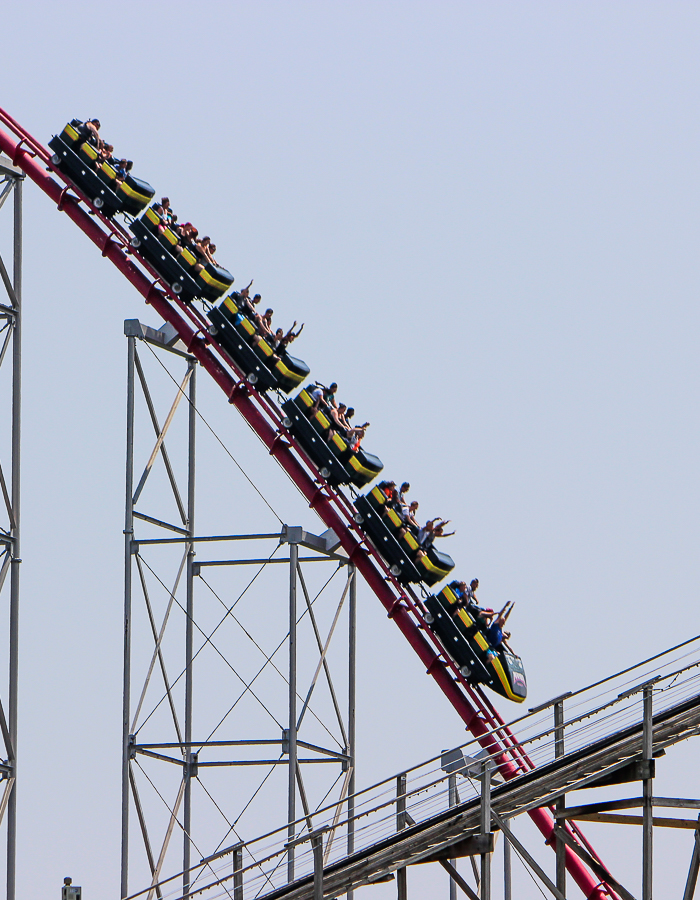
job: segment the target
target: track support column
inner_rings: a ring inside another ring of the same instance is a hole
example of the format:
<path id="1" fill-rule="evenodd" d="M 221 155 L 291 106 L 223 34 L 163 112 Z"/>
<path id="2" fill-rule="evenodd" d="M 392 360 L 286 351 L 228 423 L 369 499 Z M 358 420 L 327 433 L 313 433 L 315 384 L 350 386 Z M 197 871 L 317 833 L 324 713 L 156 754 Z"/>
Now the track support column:
<path id="1" fill-rule="evenodd" d="M 563 757 L 565 752 L 564 739 L 564 712 L 563 699 L 559 699 L 553 704 L 554 720 L 554 736 L 555 742 L 554 749 L 555 759 Z M 556 838 L 556 885 L 561 894 L 566 895 L 566 845 L 561 839 Z M 555 814 L 564 810 L 565 806 L 565 795 L 562 794 L 555 802 Z M 555 819 L 558 825 L 565 824 L 563 820 Z"/>
<path id="2" fill-rule="evenodd" d="M 397 831 L 401 831 L 405 829 L 407 824 L 406 817 L 406 798 L 407 778 L 406 774 L 401 774 L 397 776 L 397 798 L 396 803 Z M 397 885 L 397 894 L 398 900 L 407 900 L 407 867 L 401 867 L 396 871 Z"/>
<path id="3" fill-rule="evenodd" d="M 288 839 L 289 843 L 287 867 L 288 883 L 294 880 L 295 865 L 294 861 L 295 847 L 293 843 L 295 839 L 296 801 L 297 761 L 297 585 L 298 543 L 290 540 L 289 545 L 290 554 L 289 585 L 289 715 L 286 742 L 288 757 Z"/>
<path id="4" fill-rule="evenodd" d="M 646 776 L 643 780 L 643 822 L 642 873 L 642 900 L 652 900 L 653 890 L 653 780 L 651 776 L 651 769 L 653 757 L 653 684 L 646 684 L 643 691 L 643 759 L 647 764 Z"/>
<path id="5" fill-rule="evenodd" d="M 457 777 L 455 773 L 448 775 L 448 801 L 450 809 L 458 804 L 459 800 L 457 786 Z M 449 896 L 450 900 L 457 900 L 457 885 L 452 877 L 450 877 L 449 888 Z M 457 859 L 453 858 L 448 861 L 456 870 L 457 867 Z"/>
<path id="6" fill-rule="evenodd" d="M 186 599 L 185 666 L 185 714 L 184 718 L 185 762 L 183 769 L 185 784 L 183 803 L 183 897 L 189 897 L 189 871 L 191 863 L 191 817 L 192 803 L 191 792 L 193 772 L 196 772 L 196 758 L 192 752 L 193 674 L 194 585 L 193 565 L 195 553 L 193 541 L 189 541 L 187 545 Z M 196 459 L 195 449 L 196 427 L 196 360 L 188 359 L 189 387 L 188 436 L 188 486 L 187 529 L 191 538 L 195 536 L 195 481 Z"/>
<path id="7" fill-rule="evenodd" d="M 504 900 L 512 900 L 512 870 L 511 847 L 510 841 L 504 837 L 503 846 L 504 876 Z"/>
<path id="8" fill-rule="evenodd" d="M 14 900 L 16 887 L 17 775 L 19 636 L 19 593 L 21 556 L 20 551 L 20 469 L 21 405 L 21 306 L 22 284 L 22 195 L 23 175 L 17 173 L 13 177 L 14 185 L 13 236 L 13 289 L 14 295 L 13 312 L 12 360 L 11 463 L 12 468 L 11 491 L 12 521 L 10 525 L 12 543 L 10 549 L 11 564 L 10 575 L 9 646 L 8 715 L 8 724 L 12 756 L 12 773 L 13 783 L 9 794 L 7 810 L 7 869 L 6 874 L 7 900 Z"/>
<path id="9" fill-rule="evenodd" d="M 491 833 L 491 775 L 492 761 L 488 757 L 482 762 L 481 785 L 481 833 L 485 837 Z M 480 888 L 481 900 L 491 900 L 491 853 L 481 853 L 481 867 Z"/>
<path id="10" fill-rule="evenodd" d="M 347 836 L 347 852 L 350 856 L 354 852 L 355 836 L 355 823 L 354 819 L 355 805 L 354 795 L 356 790 L 356 653 L 357 593 L 357 571 L 351 563 L 349 570 L 350 585 L 349 590 L 348 623 L 349 644 L 348 649 L 348 752 L 351 769 L 348 786 L 347 813 L 348 817 Z M 350 889 L 347 893 L 348 900 L 353 900 L 354 891 Z"/>
<path id="11" fill-rule="evenodd" d="M 233 852 L 233 900 L 243 900 L 243 876 L 242 872 L 243 866 L 243 852 L 242 850 L 243 844 L 239 844 L 234 847 Z"/>
<path id="12" fill-rule="evenodd" d="M 133 521 L 134 424 L 135 337 L 128 337 L 126 433 L 127 437 L 126 446 L 125 523 L 124 530 L 125 541 L 124 576 L 124 624 L 123 647 L 123 701 L 122 730 L 122 784 L 121 807 L 121 879 L 120 898 L 128 897 L 129 817 L 130 787 L 129 775 L 131 748 L 130 721 L 131 643 L 132 561 Z"/>

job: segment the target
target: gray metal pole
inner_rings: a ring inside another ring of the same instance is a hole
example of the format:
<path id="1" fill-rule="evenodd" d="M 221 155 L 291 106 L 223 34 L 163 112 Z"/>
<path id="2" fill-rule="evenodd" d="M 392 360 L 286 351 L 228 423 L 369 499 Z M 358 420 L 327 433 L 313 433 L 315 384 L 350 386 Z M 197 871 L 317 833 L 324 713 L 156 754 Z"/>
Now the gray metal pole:
<path id="1" fill-rule="evenodd" d="M 19 619 L 20 551 L 20 458 L 21 416 L 21 309 L 22 275 L 22 177 L 14 180 L 14 231 L 13 284 L 16 300 L 13 330 L 12 439 L 12 476 L 11 499 L 14 521 L 12 533 L 9 629 L 9 699 L 8 704 L 9 732 L 14 753 L 13 774 L 16 780 L 17 768 L 17 745 Z M 10 795 L 7 810 L 8 825 L 7 840 L 7 900 L 15 900 L 16 870 L 17 783 L 15 779 Z"/>
<path id="2" fill-rule="evenodd" d="M 313 893 L 313 900 L 323 900 L 323 839 L 322 834 L 313 834 L 311 840 L 313 854 L 314 870 Z"/>
<path id="3" fill-rule="evenodd" d="M 448 800 L 450 809 L 458 804 L 457 794 L 457 777 L 455 773 L 448 775 L 448 790 L 449 796 Z M 449 886 L 449 894 L 450 900 L 457 900 L 457 885 L 452 877 L 450 877 Z M 457 870 L 457 858 L 449 859 L 450 864 Z"/>
<path id="4" fill-rule="evenodd" d="M 186 599 L 185 670 L 185 705 L 184 728 L 186 763 L 183 770 L 185 785 L 183 803 L 183 897 L 189 897 L 191 854 L 191 788 L 193 755 L 191 751 L 193 700 L 193 630 L 194 608 L 194 586 L 193 565 L 195 553 L 194 544 L 188 541 L 187 548 Z M 189 389 L 188 443 L 188 493 L 187 528 L 190 536 L 194 538 L 195 497 L 196 437 L 196 360 L 190 359 L 187 366 L 190 372 Z"/>
<path id="5" fill-rule="evenodd" d="M 235 846 L 233 853 L 233 900 L 243 900 L 243 878 L 242 871 L 243 865 L 242 844 Z"/>
<path id="6" fill-rule="evenodd" d="M 290 543 L 289 624 L 289 717 L 287 743 L 289 764 L 288 779 L 288 841 L 293 842 L 295 838 L 296 802 L 297 756 L 297 691 L 296 687 L 297 673 L 297 645 L 296 640 L 298 543 Z M 288 849 L 288 882 L 294 881 L 294 862 L 295 848 L 291 845 Z"/>
<path id="7" fill-rule="evenodd" d="M 126 452 L 126 486 L 125 513 L 124 622 L 123 675 L 123 709 L 122 780 L 121 841 L 121 898 L 128 897 L 129 812 L 130 792 L 129 780 L 130 758 L 130 684 L 131 652 L 131 603 L 132 579 L 133 501 L 134 431 L 134 387 L 135 365 L 135 337 L 128 337 L 127 402 L 126 431 L 127 435 Z"/>
<path id="8" fill-rule="evenodd" d="M 555 743 L 554 748 L 555 758 L 563 757 L 565 752 L 564 739 L 564 712 L 563 699 L 554 703 L 554 737 Z M 566 895 L 566 844 L 557 837 L 556 842 L 556 885 L 562 894 Z M 565 795 L 562 794 L 555 802 L 555 814 L 565 809 Z M 557 820 L 557 824 L 564 825 L 563 820 Z"/>
<path id="9" fill-rule="evenodd" d="M 693 900 L 695 893 L 700 867 L 700 831 L 696 830 L 694 843 L 688 875 L 683 896 L 683 900 Z M 700 815 L 698 818 L 698 824 L 700 827 Z"/>
<path id="10" fill-rule="evenodd" d="M 407 778 L 406 774 L 397 775 L 397 801 L 396 805 L 397 813 L 397 831 L 405 830 L 406 824 L 406 798 Z M 396 876 L 397 878 L 397 892 L 398 900 L 407 900 L 407 871 L 406 867 L 402 867 L 397 870 Z"/>
<path id="11" fill-rule="evenodd" d="M 653 890 L 653 782 L 649 771 L 643 781 L 643 837 L 642 860 L 642 900 L 652 900 Z M 645 685 L 643 695 L 643 758 L 648 764 L 650 769 L 653 758 L 653 685 Z"/>
<path id="12" fill-rule="evenodd" d="M 488 758 L 482 762 L 481 787 L 481 834 L 486 835 L 491 833 L 491 770 L 492 762 Z M 480 886 L 481 900 L 491 900 L 491 853 L 482 853 L 481 858 L 481 871 Z"/>
<path id="13" fill-rule="evenodd" d="M 355 837 L 355 804 L 354 795 L 356 788 L 356 636 L 357 608 L 357 573 L 355 567 L 351 565 L 349 571 L 350 582 L 348 615 L 349 631 L 348 664 L 348 754 L 350 758 L 351 771 L 349 780 L 347 809 L 348 815 L 347 848 L 347 854 L 351 855 L 354 851 Z M 351 888 L 347 893 L 348 900 L 353 900 L 354 892 Z"/>
<path id="14" fill-rule="evenodd" d="M 512 871 L 511 848 L 510 841 L 504 837 L 503 844 L 504 874 L 504 900 L 512 900 Z M 508 825 L 508 820 L 505 821 Z"/>

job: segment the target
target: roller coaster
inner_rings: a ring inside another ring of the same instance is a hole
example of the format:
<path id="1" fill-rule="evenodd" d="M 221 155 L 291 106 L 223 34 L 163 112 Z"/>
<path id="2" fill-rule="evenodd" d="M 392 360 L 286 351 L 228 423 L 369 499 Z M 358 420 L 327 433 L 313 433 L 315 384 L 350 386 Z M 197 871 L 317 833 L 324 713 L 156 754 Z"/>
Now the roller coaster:
<path id="1" fill-rule="evenodd" d="M 492 760 L 503 782 L 536 772 L 537 764 L 491 704 L 483 686 L 519 703 L 527 696 L 522 660 L 505 647 L 491 648 L 473 608 L 459 602 L 452 582 L 433 595 L 427 590 L 447 578 L 455 565 L 452 559 L 429 545 L 423 548 L 412 530 L 405 526 L 380 483 L 361 496 L 356 491 L 370 484 L 383 469 L 383 462 L 334 430 L 324 410 L 313 403 L 309 391 L 303 387 L 293 399 L 286 396 L 310 375 L 307 364 L 254 339 L 255 326 L 240 292 L 221 298 L 234 282 L 230 273 L 217 265 L 204 265 L 186 248 L 177 248 L 178 238 L 149 205 L 156 192 L 149 184 L 128 174 L 123 178 L 107 163 L 100 163 L 78 122 L 70 123 L 44 147 L 5 111 L 0 109 L 0 150 L 73 221 L 176 333 L 194 359 L 206 370 L 268 450 L 338 542 L 480 746 Z M 565 866 L 586 898 L 618 898 L 622 895 L 574 821 L 567 822 L 557 841 L 552 804 L 548 801 L 527 811 L 551 847 L 564 846 Z M 586 859 L 574 848 L 586 848 Z"/>

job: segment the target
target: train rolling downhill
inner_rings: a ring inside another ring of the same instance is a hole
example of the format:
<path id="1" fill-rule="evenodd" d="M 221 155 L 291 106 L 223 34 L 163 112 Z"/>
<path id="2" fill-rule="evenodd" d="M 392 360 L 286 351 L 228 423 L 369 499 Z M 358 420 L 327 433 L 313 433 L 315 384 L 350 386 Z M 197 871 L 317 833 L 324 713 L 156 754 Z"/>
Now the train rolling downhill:
<path id="1" fill-rule="evenodd" d="M 348 485 L 358 490 L 369 485 L 383 471 L 383 461 L 360 446 L 362 441 L 344 433 L 333 423 L 330 409 L 313 399 L 311 387 L 302 387 L 293 399 L 290 394 L 310 376 L 309 365 L 288 353 L 286 344 L 275 342 L 272 335 L 261 331 L 246 294 L 233 291 L 216 305 L 235 280 L 229 271 L 201 256 L 193 242 L 183 240 L 181 230 L 163 215 L 162 207 L 152 201 L 156 193 L 150 184 L 118 169 L 116 162 L 102 160 L 82 122 L 74 119 L 48 143 L 54 154 L 49 162 L 85 196 L 99 214 L 109 219 L 122 212 L 132 234 L 129 251 L 152 269 L 174 296 L 188 304 L 200 300 L 210 324 L 205 330 L 254 391 L 281 391 L 282 426 L 316 468 L 321 478 L 333 489 Z M 423 619 L 469 684 L 481 684 L 515 703 L 526 698 L 526 679 L 521 659 L 504 646 L 491 648 L 483 622 L 459 605 L 455 593 L 449 585 L 422 601 Z M 445 579 L 456 565 L 449 555 L 438 550 L 431 541 L 421 545 L 418 530 L 407 522 L 379 484 L 354 500 L 354 519 L 364 536 L 384 559 L 393 578 L 401 585 L 420 585 L 431 589 Z"/>

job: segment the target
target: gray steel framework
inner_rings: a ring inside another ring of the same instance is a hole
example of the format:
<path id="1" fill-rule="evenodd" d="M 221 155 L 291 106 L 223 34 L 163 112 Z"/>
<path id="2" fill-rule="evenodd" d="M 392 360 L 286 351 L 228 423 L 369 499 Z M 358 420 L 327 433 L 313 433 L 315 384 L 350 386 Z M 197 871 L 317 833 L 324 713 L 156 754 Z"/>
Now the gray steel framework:
<path id="1" fill-rule="evenodd" d="M 0 797 L 0 820 L 7 818 L 6 881 L 6 895 L 9 900 L 15 899 L 16 868 L 17 790 L 16 781 L 17 765 L 18 664 L 20 557 L 20 444 L 21 422 L 21 308 L 22 286 L 22 187 L 24 174 L 8 160 L 0 156 L 0 211 L 12 195 L 13 204 L 11 277 L 4 260 L 0 254 L 0 275 L 7 300 L 0 304 L 0 368 L 4 364 L 11 346 L 11 406 L 9 436 L 9 447 L 4 448 L 2 459 L 10 463 L 10 485 L 0 462 L 0 489 L 2 493 L 0 508 L 0 592 L 4 589 L 9 570 L 9 661 L 7 707 L 0 701 L 0 729 L 6 756 L 0 764 L 0 778 L 5 782 Z"/>
<path id="2" fill-rule="evenodd" d="M 308 798 L 303 770 L 311 763 L 331 763 L 339 767 L 338 818 L 344 805 L 352 815 L 352 803 L 346 800 L 355 790 L 355 740 L 356 584 L 355 569 L 338 549 L 338 542 L 332 531 L 318 536 L 284 524 L 276 533 L 232 535 L 196 535 L 195 526 L 196 360 L 177 343 L 167 326 L 158 331 L 131 319 L 124 323 L 128 343 L 125 556 L 121 898 L 128 895 L 132 810 L 136 815 L 151 878 L 149 897 L 161 896 L 157 883 L 163 876 L 164 862 L 175 830 L 182 830 L 182 896 L 189 896 L 197 887 L 189 883 L 193 847 L 203 855 L 193 833 L 193 785 L 205 769 L 247 766 L 287 766 L 286 809 L 288 822 L 287 875 L 291 882 L 295 876 L 295 851 L 300 829 L 312 832 L 315 812 Z M 196 739 L 192 728 L 196 715 L 194 665 L 202 647 L 195 651 L 195 635 L 208 639 L 199 624 L 195 593 L 198 578 L 212 570 L 234 571 L 225 567 L 278 565 L 288 565 L 288 708 L 286 725 L 277 739 L 235 736 L 228 740 Z M 151 842 L 154 830 L 138 784 L 138 769 L 142 760 L 157 760 L 182 770 L 173 799 L 167 802 L 169 818 L 159 849 Z M 323 634 L 314 604 L 320 593 L 312 598 L 304 569 L 319 561 L 346 575 L 328 634 Z M 181 361 L 185 373 L 176 380 L 176 392 L 162 426 L 139 347 L 146 344 L 157 358 Z M 174 740 L 142 741 L 134 731 L 153 675 L 159 672 L 162 679 L 163 703 L 169 709 Z M 304 740 L 300 730 L 304 720 L 314 714 L 311 696 L 322 681 L 329 693 L 342 742 L 338 751 Z M 147 587 L 145 551 L 182 549 L 162 621 L 157 623 L 155 605 Z M 136 608 L 134 601 L 140 593 L 147 609 L 152 657 L 136 705 L 131 693 L 136 684 L 132 663 Z M 164 466 L 167 484 L 179 518 L 176 524 L 141 510 L 145 487 L 159 459 Z M 344 606 L 347 614 L 347 701 L 343 711 L 332 675 L 327 654 Z M 297 655 L 297 627 L 303 617 L 311 624 L 319 659 L 309 687 L 299 694 Z M 182 399 L 187 417 L 185 461 L 186 493 L 181 494 L 175 464 L 168 453 L 176 415 Z M 173 653 L 166 659 L 166 630 L 170 629 L 184 579 L 184 645 L 176 662 L 180 674 L 173 680 L 168 672 Z M 272 555 L 260 558 L 232 557 L 196 560 L 195 550 L 213 546 L 238 547 L 240 542 L 273 543 Z M 137 434 L 136 401 L 142 396 L 156 439 L 145 446 L 145 436 Z M 254 758 L 227 758 L 227 753 L 245 750 Z M 281 752 L 278 759 L 262 758 L 275 744 Z M 141 472 L 134 467 L 142 449 L 147 461 Z M 225 758 L 211 760 L 199 758 L 215 749 Z M 288 556 L 272 558 L 278 546 L 288 547 Z M 244 864 L 234 847 L 234 868 Z M 184 695 L 178 696 L 175 686 L 184 679 Z M 149 527 L 149 533 L 135 534 L 136 526 Z M 212 800 L 220 811 L 227 800 Z M 351 853 L 353 836 L 350 828 L 347 841 Z"/>
<path id="3" fill-rule="evenodd" d="M 283 829 L 262 836 L 248 848 L 251 858 L 259 841 L 268 855 L 236 871 L 236 900 L 306 900 L 337 897 L 351 889 L 396 878 L 399 900 L 407 897 L 405 873 L 408 866 L 436 861 L 446 870 L 457 888 L 474 900 L 491 900 L 491 859 L 499 832 L 504 838 L 504 897 L 511 896 L 511 847 L 547 895 L 566 900 L 568 885 L 559 883 L 559 864 L 552 879 L 513 832 L 510 820 L 533 808 L 550 805 L 557 813 L 552 840 L 580 857 L 589 869 L 622 900 L 635 900 L 634 895 L 601 863 L 576 824 L 579 820 L 642 826 L 641 863 L 642 900 L 652 897 L 652 835 L 654 826 L 693 830 L 696 836 L 682 900 L 693 900 L 700 866 L 700 798 L 655 797 L 652 788 L 657 760 L 674 744 L 700 735 L 700 658 L 678 669 L 641 681 L 602 704 L 596 695 L 594 705 L 565 720 L 563 704 L 569 693 L 535 709 L 519 723 L 530 730 L 525 747 L 541 764 L 508 783 L 498 777 L 498 754 L 491 760 L 473 741 L 355 795 L 357 852 L 339 853 L 330 860 L 327 849 L 335 833 L 351 824 L 334 816 L 334 806 L 320 813 L 314 831 L 295 841 L 297 849 L 304 845 L 303 874 L 293 883 L 270 883 L 289 845 L 283 841 Z M 568 791 L 635 784 L 641 782 L 640 795 L 567 807 L 564 798 Z M 199 888 L 204 900 L 227 896 L 222 890 L 232 876 L 222 875 Z M 476 889 L 471 886 L 456 867 L 457 858 L 471 857 Z M 219 872 L 232 847 L 198 864 Z M 694 818 L 669 818 L 653 814 L 661 809 L 692 810 Z M 554 723 L 545 724 L 549 709 L 554 710 Z M 619 812 L 641 808 L 642 816 Z M 244 849 L 238 845 L 239 860 Z"/>

